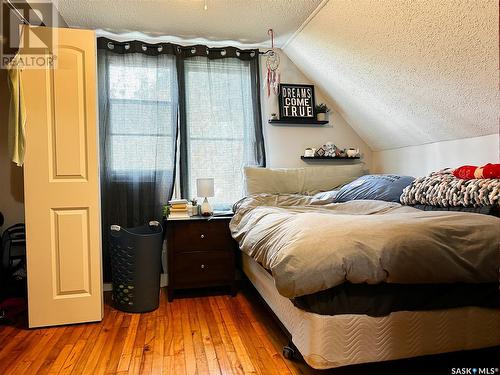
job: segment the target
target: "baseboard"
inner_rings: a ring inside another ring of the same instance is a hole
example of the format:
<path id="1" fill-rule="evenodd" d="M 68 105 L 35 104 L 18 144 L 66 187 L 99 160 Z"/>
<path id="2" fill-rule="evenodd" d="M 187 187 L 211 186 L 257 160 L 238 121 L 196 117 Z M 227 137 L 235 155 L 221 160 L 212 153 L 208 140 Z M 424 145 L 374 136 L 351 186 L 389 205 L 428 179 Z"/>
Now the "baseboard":
<path id="1" fill-rule="evenodd" d="M 167 274 L 163 274 L 163 272 L 160 276 L 160 287 L 166 287 L 168 284 L 168 279 Z M 112 283 L 108 282 L 104 282 L 106 283 L 103 283 L 103 290 L 104 292 L 108 292 L 112 291 Z"/>

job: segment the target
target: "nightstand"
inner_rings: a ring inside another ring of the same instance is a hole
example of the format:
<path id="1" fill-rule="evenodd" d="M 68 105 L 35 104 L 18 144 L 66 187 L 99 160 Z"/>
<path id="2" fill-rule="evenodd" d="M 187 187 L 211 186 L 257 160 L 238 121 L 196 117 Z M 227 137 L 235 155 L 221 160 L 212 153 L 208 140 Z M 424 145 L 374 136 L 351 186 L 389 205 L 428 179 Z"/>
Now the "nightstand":
<path id="1" fill-rule="evenodd" d="M 172 219 L 166 221 L 166 229 L 168 264 L 168 300 L 172 302 L 175 290 L 191 288 L 196 288 L 228 285 L 233 296 L 236 292 L 235 283 L 235 251 L 237 247 L 237 243 L 231 236 L 229 228 L 230 217 L 192 217 L 184 219 Z"/>

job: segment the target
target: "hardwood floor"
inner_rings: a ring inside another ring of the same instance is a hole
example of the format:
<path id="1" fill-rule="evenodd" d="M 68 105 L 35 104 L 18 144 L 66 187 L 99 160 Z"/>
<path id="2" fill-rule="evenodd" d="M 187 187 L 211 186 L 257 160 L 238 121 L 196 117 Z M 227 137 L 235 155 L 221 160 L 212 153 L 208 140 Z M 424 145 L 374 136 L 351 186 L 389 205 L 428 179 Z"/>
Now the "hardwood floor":
<path id="1" fill-rule="evenodd" d="M 100 323 L 86 324 L 32 330 L 26 329 L 24 319 L 11 326 L 0 326 L 0 374 L 173 374 L 177 375 L 206 374 L 363 374 L 450 374 L 451 367 L 474 366 L 487 367 L 493 359 L 498 363 L 498 348 L 480 351 L 366 365 L 352 366 L 322 372 L 313 370 L 300 361 L 289 361 L 282 357 L 281 350 L 288 340 L 263 305 L 255 291 L 249 287 L 239 292 L 235 298 L 226 295 L 210 296 L 197 295 L 191 298 L 178 298 L 169 304 L 162 291 L 160 308 L 154 312 L 142 314 L 128 314 L 113 309 L 106 303 L 104 320 Z"/>

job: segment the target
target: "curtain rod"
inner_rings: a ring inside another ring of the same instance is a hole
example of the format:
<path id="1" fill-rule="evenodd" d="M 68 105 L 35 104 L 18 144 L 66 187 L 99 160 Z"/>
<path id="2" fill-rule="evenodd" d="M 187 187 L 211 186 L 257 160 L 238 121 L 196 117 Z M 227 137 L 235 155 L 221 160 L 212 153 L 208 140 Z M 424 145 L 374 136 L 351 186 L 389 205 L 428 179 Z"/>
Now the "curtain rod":
<path id="1" fill-rule="evenodd" d="M 157 43 L 145 42 L 138 40 L 123 41 L 119 41 L 111 39 L 106 36 L 100 36 L 96 39 L 106 40 L 109 45 L 113 45 L 126 46 L 132 43 L 139 43 L 145 46 L 150 47 L 161 47 L 164 45 L 171 45 L 184 50 L 191 50 L 192 48 L 201 47 L 211 50 L 220 50 L 233 49 L 237 50 L 241 52 L 247 53 L 256 51 L 258 49 L 247 49 L 236 47 L 228 46 L 222 47 L 220 46 L 210 47 L 200 44 L 185 45 L 181 45 L 171 42 L 159 42 Z M 259 54 L 264 54 L 273 51 L 271 50 L 264 52 L 259 52 Z"/>
<path id="2" fill-rule="evenodd" d="M 272 49 L 270 49 L 264 52 L 260 52 L 259 50 L 259 55 L 266 55 L 268 54 L 272 55 L 276 52 Z"/>
<path id="3" fill-rule="evenodd" d="M 142 53 L 148 55 L 170 54 L 184 57 L 205 56 L 211 59 L 219 59 L 231 57 L 235 57 L 241 60 L 251 60 L 258 57 L 259 53 L 258 49 L 242 49 L 235 47 L 208 47 L 200 44 L 187 46 L 167 42 L 151 44 L 137 40 L 125 41 L 118 41 L 104 37 L 97 37 L 97 48 L 111 51 L 118 54 L 133 53 Z"/>
<path id="4" fill-rule="evenodd" d="M 259 50 L 258 48 L 254 49 L 244 49 L 237 47 L 232 47 L 228 46 L 224 47 L 218 47 L 220 46 L 212 47 L 204 46 L 199 44 L 189 45 L 179 45 L 175 43 L 171 42 L 161 42 L 155 43 L 145 42 L 137 40 L 123 41 L 119 41 L 111 39 L 107 36 L 98 36 L 97 39 L 106 40 L 108 44 L 108 48 L 116 45 L 120 45 L 125 46 L 126 49 L 130 48 L 130 43 L 141 43 L 143 46 L 155 48 L 162 47 L 162 45 L 173 45 L 183 50 L 190 50 L 194 48 L 202 46 L 210 50 L 215 51 L 222 51 L 228 49 L 234 49 L 246 53 Z M 274 49 L 269 49 L 265 51 L 258 51 L 258 55 L 273 55 L 276 53 Z"/>

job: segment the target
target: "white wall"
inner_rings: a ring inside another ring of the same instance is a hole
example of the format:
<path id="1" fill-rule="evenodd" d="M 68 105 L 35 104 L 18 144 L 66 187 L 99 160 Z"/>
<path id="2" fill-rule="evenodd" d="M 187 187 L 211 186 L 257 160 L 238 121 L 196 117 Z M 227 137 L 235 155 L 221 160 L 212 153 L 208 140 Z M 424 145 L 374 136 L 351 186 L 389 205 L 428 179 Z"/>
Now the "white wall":
<path id="1" fill-rule="evenodd" d="M 487 163 L 499 163 L 499 138 L 498 134 L 485 136 L 433 143 L 423 145 L 407 147 L 389 150 L 373 152 L 373 168 L 374 173 L 387 173 L 404 174 L 416 176 L 423 176 L 433 171 L 448 167 L 452 168 L 464 165 L 474 165 L 481 166 Z"/>
<path id="2" fill-rule="evenodd" d="M 268 120 L 271 113 L 279 113 L 278 106 L 278 98 L 273 94 L 268 98 L 265 83 L 266 72 L 265 55 L 261 59 L 261 81 L 262 90 L 261 95 L 264 135 L 266 146 L 267 167 L 301 167 L 311 165 L 302 161 L 300 157 L 307 147 L 318 147 L 329 141 L 342 148 L 359 147 L 362 154 L 362 159 L 368 170 L 371 165 L 372 152 L 365 142 L 356 134 L 339 113 L 333 102 L 327 99 L 316 85 L 315 89 L 316 103 L 325 102 L 331 110 L 329 116 L 330 124 L 326 127 L 270 125 Z M 280 69 L 282 83 L 312 84 L 283 52 L 280 52 Z"/>

